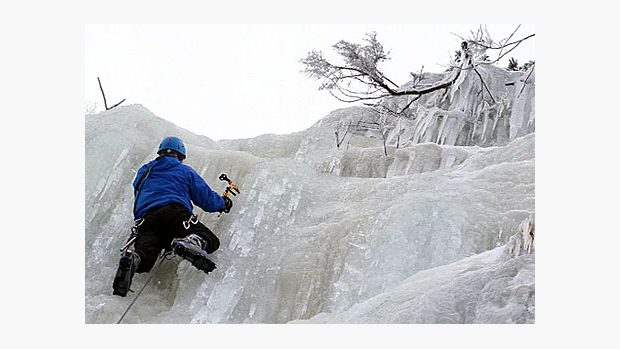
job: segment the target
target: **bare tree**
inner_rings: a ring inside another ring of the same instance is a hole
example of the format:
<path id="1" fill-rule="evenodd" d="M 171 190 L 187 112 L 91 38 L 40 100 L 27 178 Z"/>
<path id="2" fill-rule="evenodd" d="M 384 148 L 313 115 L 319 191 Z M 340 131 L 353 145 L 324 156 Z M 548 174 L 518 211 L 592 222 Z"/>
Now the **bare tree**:
<path id="1" fill-rule="evenodd" d="M 333 46 L 344 60 L 344 65 L 334 64 L 325 59 L 320 51 L 311 51 L 306 58 L 302 59 L 301 63 L 305 66 L 303 72 L 309 76 L 323 81 L 318 90 L 327 90 L 336 98 L 344 102 L 354 102 L 368 100 L 377 100 L 390 96 L 422 95 L 446 88 L 456 81 L 460 74 L 462 69 L 455 69 L 442 81 L 430 86 L 420 86 L 419 82 L 408 88 L 402 89 L 384 74 L 380 69 L 378 65 L 389 58 L 383 47 L 376 37 L 376 32 L 366 34 L 364 41 L 368 44 L 363 45 L 340 41 Z M 462 47 L 463 55 L 462 65 L 466 66 L 471 63 L 468 59 L 467 44 Z"/>
<path id="2" fill-rule="evenodd" d="M 336 64 L 329 61 L 324 57 L 321 51 L 312 51 L 300 61 L 304 66 L 303 72 L 309 76 L 322 81 L 319 90 L 326 90 L 336 98 L 344 102 L 375 101 L 375 106 L 377 101 L 389 96 L 421 96 L 437 91 L 446 89 L 456 82 L 463 71 L 472 70 L 478 75 L 485 90 L 494 99 L 476 68 L 478 64 L 490 64 L 494 63 L 513 50 L 522 42 L 534 36 L 533 34 L 519 40 L 509 42 L 519 27 L 507 38 L 496 44 L 491 38 L 486 29 L 480 27 L 477 32 L 472 32 L 469 39 L 463 38 L 460 49 L 454 62 L 449 66 L 447 74 L 441 81 L 428 85 L 422 85 L 423 77 L 422 71 L 418 74 L 412 73 L 413 83 L 404 88 L 396 84 L 382 72 L 379 66 L 382 62 L 389 60 L 389 52 L 385 52 L 382 44 L 378 41 L 376 32 L 367 33 L 363 44 L 356 44 L 342 40 L 332 46 L 343 60 L 345 64 Z M 493 60 L 486 54 L 486 50 L 500 50 L 497 58 Z M 412 100 L 399 113 L 404 112 L 416 100 Z"/>

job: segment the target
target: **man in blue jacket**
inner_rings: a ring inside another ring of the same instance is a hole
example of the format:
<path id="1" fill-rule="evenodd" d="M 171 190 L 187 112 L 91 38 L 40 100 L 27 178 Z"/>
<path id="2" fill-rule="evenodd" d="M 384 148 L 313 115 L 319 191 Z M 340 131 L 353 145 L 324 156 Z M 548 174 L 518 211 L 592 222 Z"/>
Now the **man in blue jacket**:
<path id="1" fill-rule="evenodd" d="M 128 292 L 134 273 L 149 272 L 155 263 L 162 249 L 172 249 L 176 254 L 189 261 L 197 268 L 207 273 L 215 270 L 215 264 L 206 256 L 219 248 L 219 239 L 192 214 L 193 209 L 192 202 L 207 212 L 229 212 L 233 202 L 226 196 L 221 196 L 212 190 L 194 169 L 182 163 L 186 156 L 186 151 L 182 140 L 176 137 L 166 137 L 160 144 L 156 159 L 142 166 L 139 170 L 133 183 L 134 191 L 134 217 L 136 221 L 137 235 L 133 250 L 129 249 L 122 255 L 113 285 L 113 294 L 125 297 Z"/>

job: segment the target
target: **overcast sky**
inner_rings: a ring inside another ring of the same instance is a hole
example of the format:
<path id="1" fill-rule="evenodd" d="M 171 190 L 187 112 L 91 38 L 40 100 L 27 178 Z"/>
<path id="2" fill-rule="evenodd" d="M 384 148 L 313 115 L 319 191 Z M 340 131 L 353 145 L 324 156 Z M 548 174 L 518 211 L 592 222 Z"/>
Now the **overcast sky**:
<path id="1" fill-rule="evenodd" d="M 266 133 L 284 134 L 305 129 L 334 109 L 350 105 L 336 100 L 325 91 L 317 91 L 318 82 L 300 73 L 302 66 L 299 62 L 310 50 L 320 50 L 329 55 L 332 45 L 342 39 L 360 43 L 365 33 L 376 31 L 379 40 L 392 58 L 381 66 L 389 78 L 399 84 L 406 82 L 411 71 L 418 71 L 423 65 L 426 72 L 442 72 L 451 54 L 458 49 L 461 40 L 451 33 L 467 36 L 479 24 L 437 25 L 370 24 L 366 25 L 86 25 L 85 30 L 85 104 L 96 102 L 100 111 L 104 108 L 96 77 L 101 78 L 109 106 L 126 97 L 124 104 L 140 103 L 157 115 L 193 132 L 216 140 L 254 137 Z M 526 41 L 505 58 L 514 57 L 522 64 L 531 59 L 535 60 L 535 37 Z M 491 25 L 486 26 L 495 40 L 508 36 L 519 24 Z M 535 33 L 534 25 L 522 24 L 515 38 Z"/>

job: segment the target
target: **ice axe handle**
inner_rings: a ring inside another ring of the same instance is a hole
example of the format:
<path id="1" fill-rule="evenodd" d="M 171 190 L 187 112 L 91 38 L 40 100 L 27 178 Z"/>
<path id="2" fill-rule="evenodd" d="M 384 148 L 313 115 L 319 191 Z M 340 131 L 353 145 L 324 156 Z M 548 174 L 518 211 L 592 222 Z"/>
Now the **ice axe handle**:
<path id="1" fill-rule="evenodd" d="M 136 240 L 137 236 L 132 236 L 128 242 L 119 250 L 122 252 L 123 252 Z"/>

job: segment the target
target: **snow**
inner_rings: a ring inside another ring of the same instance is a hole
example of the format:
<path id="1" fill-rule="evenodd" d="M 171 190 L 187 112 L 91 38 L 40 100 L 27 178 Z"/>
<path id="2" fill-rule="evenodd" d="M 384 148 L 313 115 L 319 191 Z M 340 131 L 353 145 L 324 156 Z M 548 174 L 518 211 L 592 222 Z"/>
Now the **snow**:
<path id="1" fill-rule="evenodd" d="M 196 208 L 195 213 L 221 240 L 221 248 L 212 255 L 218 268 L 208 276 L 177 258 L 164 262 L 125 319 L 125 323 L 283 323 L 290 322 L 363 323 L 534 323 L 534 245 L 532 231 L 534 215 L 534 132 L 520 131 L 501 142 L 460 146 L 444 142 L 388 146 L 386 157 L 381 140 L 356 136 L 346 146 L 336 147 L 333 127 L 344 118 L 366 113 L 366 108 L 339 109 L 305 131 L 287 135 L 265 135 L 251 139 L 215 141 L 180 128 L 156 116 L 141 105 L 129 105 L 86 117 L 86 281 L 85 311 L 87 323 L 115 323 L 133 297 L 121 298 L 110 294 L 120 248 L 127 239 L 132 222 L 132 181 L 139 166 L 153 158 L 161 137 L 174 134 L 184 139 L 188 152 L 187 164 L 195 168 L 218 193 L 226 186 L 216 178 L 224 172 L 241 187 L 230 215 L 207 214 Z M 149 274 L 137 274 L 132 289 L 142 287 Z M 527 107 L 520 113 L 530 121 Z M 527 85 L 522 96 L 529 94 Z"/>

